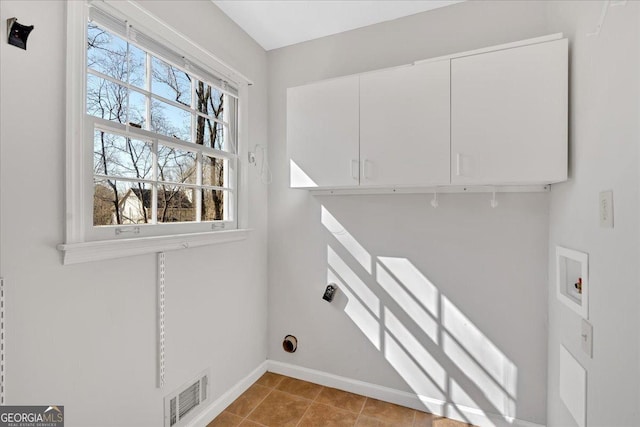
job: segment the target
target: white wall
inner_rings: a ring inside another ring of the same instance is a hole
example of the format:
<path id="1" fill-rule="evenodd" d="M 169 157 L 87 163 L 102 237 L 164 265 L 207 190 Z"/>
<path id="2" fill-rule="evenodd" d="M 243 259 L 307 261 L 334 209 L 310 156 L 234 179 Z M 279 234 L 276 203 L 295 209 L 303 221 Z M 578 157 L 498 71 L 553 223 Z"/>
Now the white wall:
<path id="1" fill-rule="evenodd" d="M 638 136 L 639 100 L 640 4 L 636 2 L 610 8 L 599 37 L 588 37 L 598 22 L 603 2 L 568 2 L 549 2 L 550 29 L 564 32 L 570 39 L 571 62 L 570 73 L 570 102 L 571 108 L 570 131 L 570 181 L 553 187 L 550 204 L 549 275 L 549 339 L 548 422 L 550 426 L 571 426 L 576 424 L 558 396 L 559 346 L 564 344 L 587 371 L 587 426 L 637 426 L 640 418 L 638 326 L 639 322 L 638 225 L 639 212 L 638 201 Z M 556 300 L 554 284 L 555 262 L 555 245 L 561 245 L 589 253 L 589 275 L 590 281 L 589 319 L 593 326 L 593 360 L 582 352 L 580 346 L 580 318 Z M 605 190 L 613 190 L 615 229 L 599 228 L 598 193 Z"/>
<path id="2" fill-rule="evenodd" d="M 55 246 L 63 241 L 65 176 L 65 3 L 61 1 L 4 1 L 0 2 L 0 33 L 6 34 L 6 19 L 15 16 L 23 23 L 36 25 L 24 51 L 0 42 L 1 105 L 0 188 L 1 276 L 5 278 L 7 313 L 7 404 L 64 404 L 68 426 L 158 426 L 163 424 L 163 396 L 206 368 L 211 367 L 212 398 L 216 398 L 258 366 L 266 358 L 266 210 L 266 189 L 252 168 L 250 172 L 250 204 L 261 207 L 250 212 L 252 231 L 247 241 L 167 253 L 166 374 L 167 384 L 164 390 L 155 389 L 155 278 L 156 266 L 154 254 L 64 267 Z M 210 2 L 182 1 L 178 9 L 174 2 L 143 2 L 145 7 L 255 81 L 250 90 L 250 133 L 252 144 L 266 141 L 266 53 Z"/>
<path id="3" fill-rule="evenodd" d="M 286 146 L 286 88 L 323 79 L 408 63 L 415 60 L 548 34 L 545 2 L 467 2 L 457 5 L 380 24 L 269 52 L 269 143 L 274 181 L 269 190 L 269 308 L 269 358 L 477 408 L 489 413 L 504 413 L 509 391 L 513 394 L 518 418 L 538 423 L 546 421 L 547 268 L 548 194 L 499 194 L 500 207 L 491 210 L 488 195 L 441 195 L 439 209 L 431 209 L 426 195 L 311 197 L 306 191 L 288 189 Z M 320 298 L 329 278 L 336 275 L 342 276 L 342 299 L 330 306 Z M 299 350 L 293 354 L 283 353 L 281 339 L 290 332 L 299 338 Z M 459 353 L 447 335 L 453 330 L 462 331 L 456 337 L 469 353 Z M 411 297 L 389 279 L 389 271 L 415 295 Z M 343 291 L 360 294 L 361 302 L 352 295 L 346 303 Z M 386 335 L 388 330 L 399 337 L 400 344 Z M 394 266 L 383 268 L 380 257 Z"/>
<path id="4" fill-rule="evenodd" d="M 209 366 L 215 399 L 267 357 L 266 319 L 269 306 L 268 357 L 399 389 L 499 412 L 505 403 L 496 385 L 516 386 L 516 417 L 553 426 L 574 425 L 558 396 L 558 345 L 563 342 L 589 371 L 589 426 L 632 426 L 639 420 L 638 277 L 638 101 L 639 5 L 634 2 L 610 10 L 600 38 L 584 37 L 597 23 L 601 2 L 469 2 L 273 51 L 267 54 L 209 1 L 144 2 L 144 6 L 253 80 L 250 103 L 251 145 L 269 143 L 274 182 L 269 189 L 269 290 L 267 306 L 267 191 L 251 169 L 251 225 L 255 230 L 245 242 L 167 253 L 167 385 L 165 391 L 155 390 L 155 260 L 153 255 L 64 267 L 55 246 L 63 240 L 64 185 L 65 7 L 62 1 L 0 1 L 0 34 L 6 34 L 6 19 L 13 16 L 35 27 L 26 52 L 0 42 L 0 275 L 5 278 L 7 297 L 7 404 L 57 403 L 66 405 L 68 426 L 156 426 L 162 424 L 162 398 L 166 393 Z M 439 209 L 430 208 L 427 196 L 311 197 L 307 192 L 287 189 L 285 88 L 326 78 L 407 63 L 414 60 L 546 34 L 563 30 L 571 39 L 571 180 L 547 194 L 499 194 L 500 207 L 490 210 L 487 195 L 442 195 Z M 557 243 L 589 252 L 591 263 L 591 321 L 594 326 L 594 359 L 585 358 L 579 350 L 579 319 L 556 301 L 553 291 L 553 249 Z M 616 217 L 615 230 L 598 229 L 597 194 L 613 188 Z M 332 306 L 320 299 L 329 274 L 342 276 L 341 292 Z M 293 356 L 282 352 L 280 342 L 286 333 L 297 334 L 301 346 Z M 396 301 L 408 295 L 389 280 L 390 274 L 421 298 Z M 511 361 L 518 374 L 490 379 Z M 456 351 L 452 335 L 485 370 Z M 115 417 L 95 419 L 106 403 Z M 362 297 L 345 301 L 345 284 Z M 546 327 L 547 301 L 549 305 L 548 376 Z M 467 318 L 466 336 L 457 333 Z M 397 341 L 385 334 L 385 328 L 401 338 Z M 36 173 L 26 176 L 26 164 Z"/>

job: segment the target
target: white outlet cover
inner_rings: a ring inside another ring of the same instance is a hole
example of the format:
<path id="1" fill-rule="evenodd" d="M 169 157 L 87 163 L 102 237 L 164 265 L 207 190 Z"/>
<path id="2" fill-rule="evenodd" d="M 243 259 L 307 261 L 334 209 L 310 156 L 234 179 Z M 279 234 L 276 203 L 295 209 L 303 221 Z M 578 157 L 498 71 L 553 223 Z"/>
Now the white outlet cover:
<path id="1" fill-rule="evenodd" d="M 605 228 L 614 228 L 613 207 L 613 194 L 612 189 L 608 191 L 604 191 L 599 193 L 599 209 L 600 227 Z"/>

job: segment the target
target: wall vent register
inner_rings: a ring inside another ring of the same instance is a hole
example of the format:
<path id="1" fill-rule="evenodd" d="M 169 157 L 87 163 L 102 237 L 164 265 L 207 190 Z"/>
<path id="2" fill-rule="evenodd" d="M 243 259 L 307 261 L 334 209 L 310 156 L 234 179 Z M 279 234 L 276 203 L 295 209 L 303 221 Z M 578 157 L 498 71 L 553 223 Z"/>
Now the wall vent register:
<path id="1" fill-rule="evenodd" d="M 196 379 L 191 381 L 170 395 L 165 398 L 165 427 L 179 427 L 187 425 L 188 421 L 192 419 L 199 409 L 204 407 L 203 403 L 208 400 L 208 373 L 203 373 Z"/>

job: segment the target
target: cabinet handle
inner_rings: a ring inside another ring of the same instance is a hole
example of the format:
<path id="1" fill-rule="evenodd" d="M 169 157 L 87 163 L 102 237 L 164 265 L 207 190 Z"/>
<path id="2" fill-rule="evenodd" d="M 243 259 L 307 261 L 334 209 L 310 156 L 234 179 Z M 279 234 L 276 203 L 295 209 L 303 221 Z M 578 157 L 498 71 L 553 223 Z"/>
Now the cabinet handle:
<path id="1" fill-rule="evenodd" d="M 358 181 L 359 177 L 359 161 L 356 159 L 352 159 L 351 162 L 351 175 L 354 180 Z"/>
<path id="2" fill-rule="evenodd" d="M 370 179 L 369 172 L 368 174 L 369 168 L 368 166 L 371 162 L 367 159 L 365 158 L 362 162 L 362 176 L 365 180 Z"/>
<path id="3" fill-rule="evenodd" d="M 456 153 L 456 176 L 461 176 L 461 155 L 460 153 Z"/>

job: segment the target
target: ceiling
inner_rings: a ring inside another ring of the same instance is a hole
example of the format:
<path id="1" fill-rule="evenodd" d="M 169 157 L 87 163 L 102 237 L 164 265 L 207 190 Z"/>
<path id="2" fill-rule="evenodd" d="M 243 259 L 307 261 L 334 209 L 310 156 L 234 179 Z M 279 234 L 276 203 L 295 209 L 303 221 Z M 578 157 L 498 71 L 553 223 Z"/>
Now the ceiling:
<path id="1" fill-rule="evenodd" d="M 242 28 L 266 50 L 270 50 L 386 21 L 454 4 L 463 0 L 317 0 L 212 0 L 218 7 Z"/>

